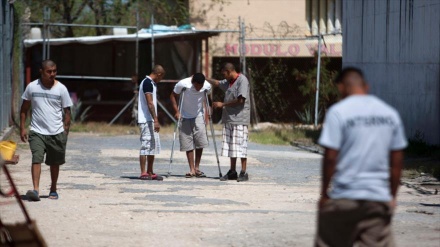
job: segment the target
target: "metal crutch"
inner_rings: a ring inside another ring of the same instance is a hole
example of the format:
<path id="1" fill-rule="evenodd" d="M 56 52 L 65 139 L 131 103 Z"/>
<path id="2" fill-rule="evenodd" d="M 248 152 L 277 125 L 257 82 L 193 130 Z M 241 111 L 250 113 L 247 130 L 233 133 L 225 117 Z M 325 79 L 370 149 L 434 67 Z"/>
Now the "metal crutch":
<path id="1" fill-rule="evenodd" d="M 170 176 L 171 172 L 171 166 L 173 161 L 173 157 L 174 149 L 176 138 L 176 133 L 179 128 L 181 124 L 182 116 L 182 106 L 184 97 L 184 93 L 186 89 L 187 88 L 183 88 L 181 94 L 181 95 L 179 98 L 179 106 L 178 111 L 179 109 L 180 116 L 177 122 L 174 130 L 172 147 L 171 152 L 169 167 L 168 172 L 166 177 L 168 178 Z"/>
<path id="2" fill-rule="evenodd" d="M 207 94 L 207 90 L 205 90 L 205 96 L 206 104 L 208 112 L 210 125 L 211 132 L 212 138 L 212 143 L 213 141 L 216 156 L 219 173 L 219 176 L 221 179 L 222 175 L 219 159 L 216 142 L 215 139 L 215 135 L 213 125 L 211 109 L 209 103 L 208 97 Z"/>

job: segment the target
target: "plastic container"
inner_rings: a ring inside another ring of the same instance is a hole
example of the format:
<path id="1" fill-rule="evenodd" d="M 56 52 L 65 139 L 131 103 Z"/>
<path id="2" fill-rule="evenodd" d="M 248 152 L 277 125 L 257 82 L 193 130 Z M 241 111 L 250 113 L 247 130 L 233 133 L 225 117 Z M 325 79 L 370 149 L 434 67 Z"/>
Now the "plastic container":
<path id="1" fill-rule="evenodd" d="M 12 160 L 15 153 L 16 147 L 17 149 L 17 145 L 15 142 L 11 141 L 1 141 L 0 144 L 0 153 L 2 157 L 3 160 Z"/>

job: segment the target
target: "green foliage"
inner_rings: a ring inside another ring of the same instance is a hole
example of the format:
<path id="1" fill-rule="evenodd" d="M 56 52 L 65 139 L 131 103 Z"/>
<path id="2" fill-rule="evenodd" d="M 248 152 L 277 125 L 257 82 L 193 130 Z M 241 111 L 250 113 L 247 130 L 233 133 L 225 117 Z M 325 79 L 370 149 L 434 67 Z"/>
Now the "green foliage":
<path id="1" fill-rule="evenodd" d="M 336 99 L 338 95 L 338 90 L 333 81 L 338 71 L 332 71 L 327 68 L 330 62 L 330 58 L 325 56 L 321 56 L 320 84 L 319 93 L 319 109 L 327 109 L 328 105 Z M 299 71 L 298 69 L 294 69 L 293 74 L 297 81 L 301 82 L 299 89 L 303 96 L 304 96 L 308 99 L 304 107 L 305 108 L 315 107 L 316 82 L 318 55 L 316 51 L 314 58 L 315 57 L 313 64 L 312 69 L 305 71 Z"/>
<path id="2" fill-rule="evenodd" d="M 428 144 L 425 139 L 425 136 L 423 132 L 419 130 L 417 130 L 413 136 L 414 137 L 409 138 L 407 150 L 406 148 L 405 152 L 408 156 L 415 157 L 431 157 L 436 159 L 440 159 L 440 146 Z"/>
<path id="3" fill-rule="evenodd" d="M 90 112 L 91 106 L 86 107 L 83 111 L 82 109 L 83 105 L 81 100 L 79 100 L 71 106 L 71 121 L 75 123 L 76 122 L 82 123 L 83 122 L 87 119 L 88 115 L 89 110 Z"/>
<path id="4" fill-rule="evenodd" d="M 295 111 L 296 114 L 300 120 L 303 124 L 313 124 L 314 122 L 314 108 L 312 107 L 305 107 L 303 112 Z M 320 109 L 318 112 L 318 122 L 322 117 L 322 112 Z"/>
<path id="5" fill-rule="evenodd" d="M 406 157 L 411 160 L 405 163 L 405 169 L 410 169 L 415 170 L 420 173 L 429 173 L 435 177 L 440 179 L 440 146 L 428 144 L 425 139 L 425 136 L 423 132 L 417 129 L 413 137 L 409 138 L 409 144 L 405 152 Z"/>
<path id="6" fill-rule="evenodd" d="M 35 1 L 31 0 L 25 0 L 24 3 L 28 6 L 31 14 L 30 19 L 31 22 L 43 22 L 43 10 L 45 5 L 51 9 L 50 22 L 55 23 L 67 23 L 107 25 L 130 25 L 134 26 L 136 23 L 136 12 L 139 11 L 140 20 L 139 27 L 146 28 L 150 26 L 151 14 L 154 12 L 155 23 L 166 25 L 181 25 L 189 23 L 189 16 L 190 16 L 188 0 L 90 0 L 66 0 L 62 1 L 56 0 Z M 112 29 L 106 28 L 91 28 L 69 27 L 59 27 L 51 26 L 51 33 L 53 37 L 69 37 L 89 35 L 97 35 L 110 34 Z M 225 0 L 211 0 L 213 4 L 221 3 Z"/>
<path id="7" fill-rule="evenodd" d="M 290 145 L 293 143 L 311 144 L 315 143 L 319 137 L 321 130 L 312 130 L 296 128 L 296 127 L 292 125 L 290 126 L 280 126 L 276 128 L 270 128 L 262 130 L 254 130 L 250 132 L 250 141 L 257 143 L 263 144 L 276 145 Z"/>
<path id="8" fill-rule="evenodd" d="M 262 68 L 258 68 L 253 64 L 250 65 L 251 71 L 250 76 L 254 90 L 255 100 L 258 112 L 262 121 L 268 121 L 273 122 L 279 120 L 279 117 L 283 115 L 284 111 L 288 108 L 288 103 L 282 96 L 282 82 L 284 84 L 287 73 L 287 66 L 283 63 L 281 59 L 270 59 L 268 63 Z"/>

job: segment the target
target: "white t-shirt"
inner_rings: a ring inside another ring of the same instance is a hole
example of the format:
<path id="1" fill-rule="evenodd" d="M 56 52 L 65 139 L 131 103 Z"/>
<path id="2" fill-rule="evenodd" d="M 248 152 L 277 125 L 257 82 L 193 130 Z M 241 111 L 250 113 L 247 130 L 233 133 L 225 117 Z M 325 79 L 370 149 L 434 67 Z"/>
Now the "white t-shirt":
<path id="1" fill-rule="evenodd" d="M 31 101 L 32 110 L 31 125 L 30 130 L 45 135 L 55 135 L 64 131 L 63 116 L 63 109 L 73 105 L 68 91 L 66 87 L 60 82 L 58 80 L 52 88 L 45 88 L 38 78 L 37 79 L 29 84 L 26 88 L 22 96 L 23 100 Z"/>
<path id="2" fill-rule="evenodd" d="M 189 77 L 179 81 L 175 86 L 173 91 L 177 94 L 181 94 L 183 88 L 187 88 L 184 92 L 184 96 L 182 104 L 182 118 L 188 119 L 191 118 L 195 118 L 204 114 L 203 102 L 205 101 L 205 90 L 208 94 L 211 90 L 211 86 L 206 80 L 203 86 L 200 91 L 197 91 L 191 83 L 192 77 Z M 179 96 L 182 97 L 182 95 Z"/>
<path id="3" fill-rule="evenodd" d="M 375 96 L 367 95 L 354 95 L 345 99 L 331 107 L 326 116 L 322 133 L 319 140 L 319 144 L 330 149 L 339 150 L 338 160 L 335 173 L 332 180 L 332 188 L 329 196 L 334 199 L 344 199 L 363 200 L 387 202 L 392 200 L 389 181 L 390 175 L 390 166 L 389 161 L 390 151 L 401 150 L 407 146 L 407 141 L 399 114 L 396 110 Z"/>
<path id="4" fill-rule="evenodd" d="M 141 83 L 139 88 L 138 101 L 138 123 L 145 123 L 150 121 L 154 121 L 154 120 L 149 110 L 148 105 L 145 94 L 152 94 L 153 98 L 153 102 L 155 107 L 155 111 L 157 115 L 157 96 L 156 98 L 157 91 L 157 87 L 154 81 L 148 76 L 146 76 L 146 77 Z"/>

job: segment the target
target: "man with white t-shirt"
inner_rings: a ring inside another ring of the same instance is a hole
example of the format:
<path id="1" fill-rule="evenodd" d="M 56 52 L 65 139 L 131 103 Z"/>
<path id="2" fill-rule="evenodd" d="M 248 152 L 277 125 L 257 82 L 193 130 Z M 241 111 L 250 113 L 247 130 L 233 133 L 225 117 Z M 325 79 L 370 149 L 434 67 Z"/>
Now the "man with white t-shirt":
<path id="1" fill-rule="evenodd" d="M 29 141 L 29 145 L 32 153 L 32 170 L 33 190 L 29 190 L 26 194 L 29 200 L 35 201 L 39 201 L 39 185 L 41 170 L 41 164 L 44 160 L 44 156 L 46 155 L 45 163 L 50 166 L 51 179 L 52 183 L 50 188 L 49 199 L 58 199 L 57 184 L 60 166 L 65 163 L 65 157 L 67 138 L 69 131 L 71 119 L 71 113 L 70 108 L 72 104 L 68 90 L 63 84 L 55 79 L 57 72 L 57 66 L 52 60 L 46 60 L 42 62 L 40 70 L 41 77 L 28 85 L 25 90 L 22 96 L 23 101 L 20 113 L 20 135 L 23 142 Z M 32 111 L 29 136 L 27 133 L 25 125 L 28 111 L 32 106 Z"/>
<path id="2" fill-rule="evenodd" d="M 160 153 L 160 140 L 159 136 L 160 126 L 157 114 L 157 85 L 163 78 L 165 74 L 164 68 L 160 65 L 155 65 L 150 75 L 145 78 L 141 83 L 139 87 L 138 100 L 138 122 L 141 134 L 140 135 L 141 148 L 140 149 L 140 159 L 139 157 L 141 173 L 140 179 L 145 180 L 163 180 L 163 178 L 153 172 L 153 167 L 155 156 Z M 146 163 L 148 163 L 147 171 L 146 168 Z"/>
<path id="3" fill-rule="evenodd" d="M 393 108 L 378 98 L 367 94 L 368 90 L 362 71 L 356 68 L 350 67 L 342 70 L 336 81 L 338 89 L 344 99 L 331 107 L 326 115 L 323 130 L 318 143 L 326 148 L 323 161 L 322 188 L 319 204 L 318 226 L 315 246 L 352 246 L 356 244 L 363 246 L 394 246 L 391 228 L 391 222 L 393 211 L 396 205 L 396 197 L 403 165 L 403 150 L 407 145 L 403 125 L 398 112 Z M 329 192 L 330 181 L 332 185 Z"/>
<path id="4" fill-rule="evenodd" d="M 204 173 L 200 171 L 200 164 L 203 148 L 208 147 L 208 141 L 206 133 L 207 114 L 205 110 L 206 104 L 206 95 L 210 92 L 211 88 L 210 84 L 205 80 L 205 76 L 201 73 L 197 73 L 190 77 L 186 78 L 178 82 L 170 96 L 176 119 L 182 118 L 182 122 L 179 133 L 180 150 L 186 152 L 188 162 L 190 168 L 190 172 L 186 174 L 186 178 L 197 177 L 206 177 Z M 181 116 L 176 101 L 176 96 L 183 97 Z M 195 151 L 195 160 L 194 157 L 194 149 Z"/>

